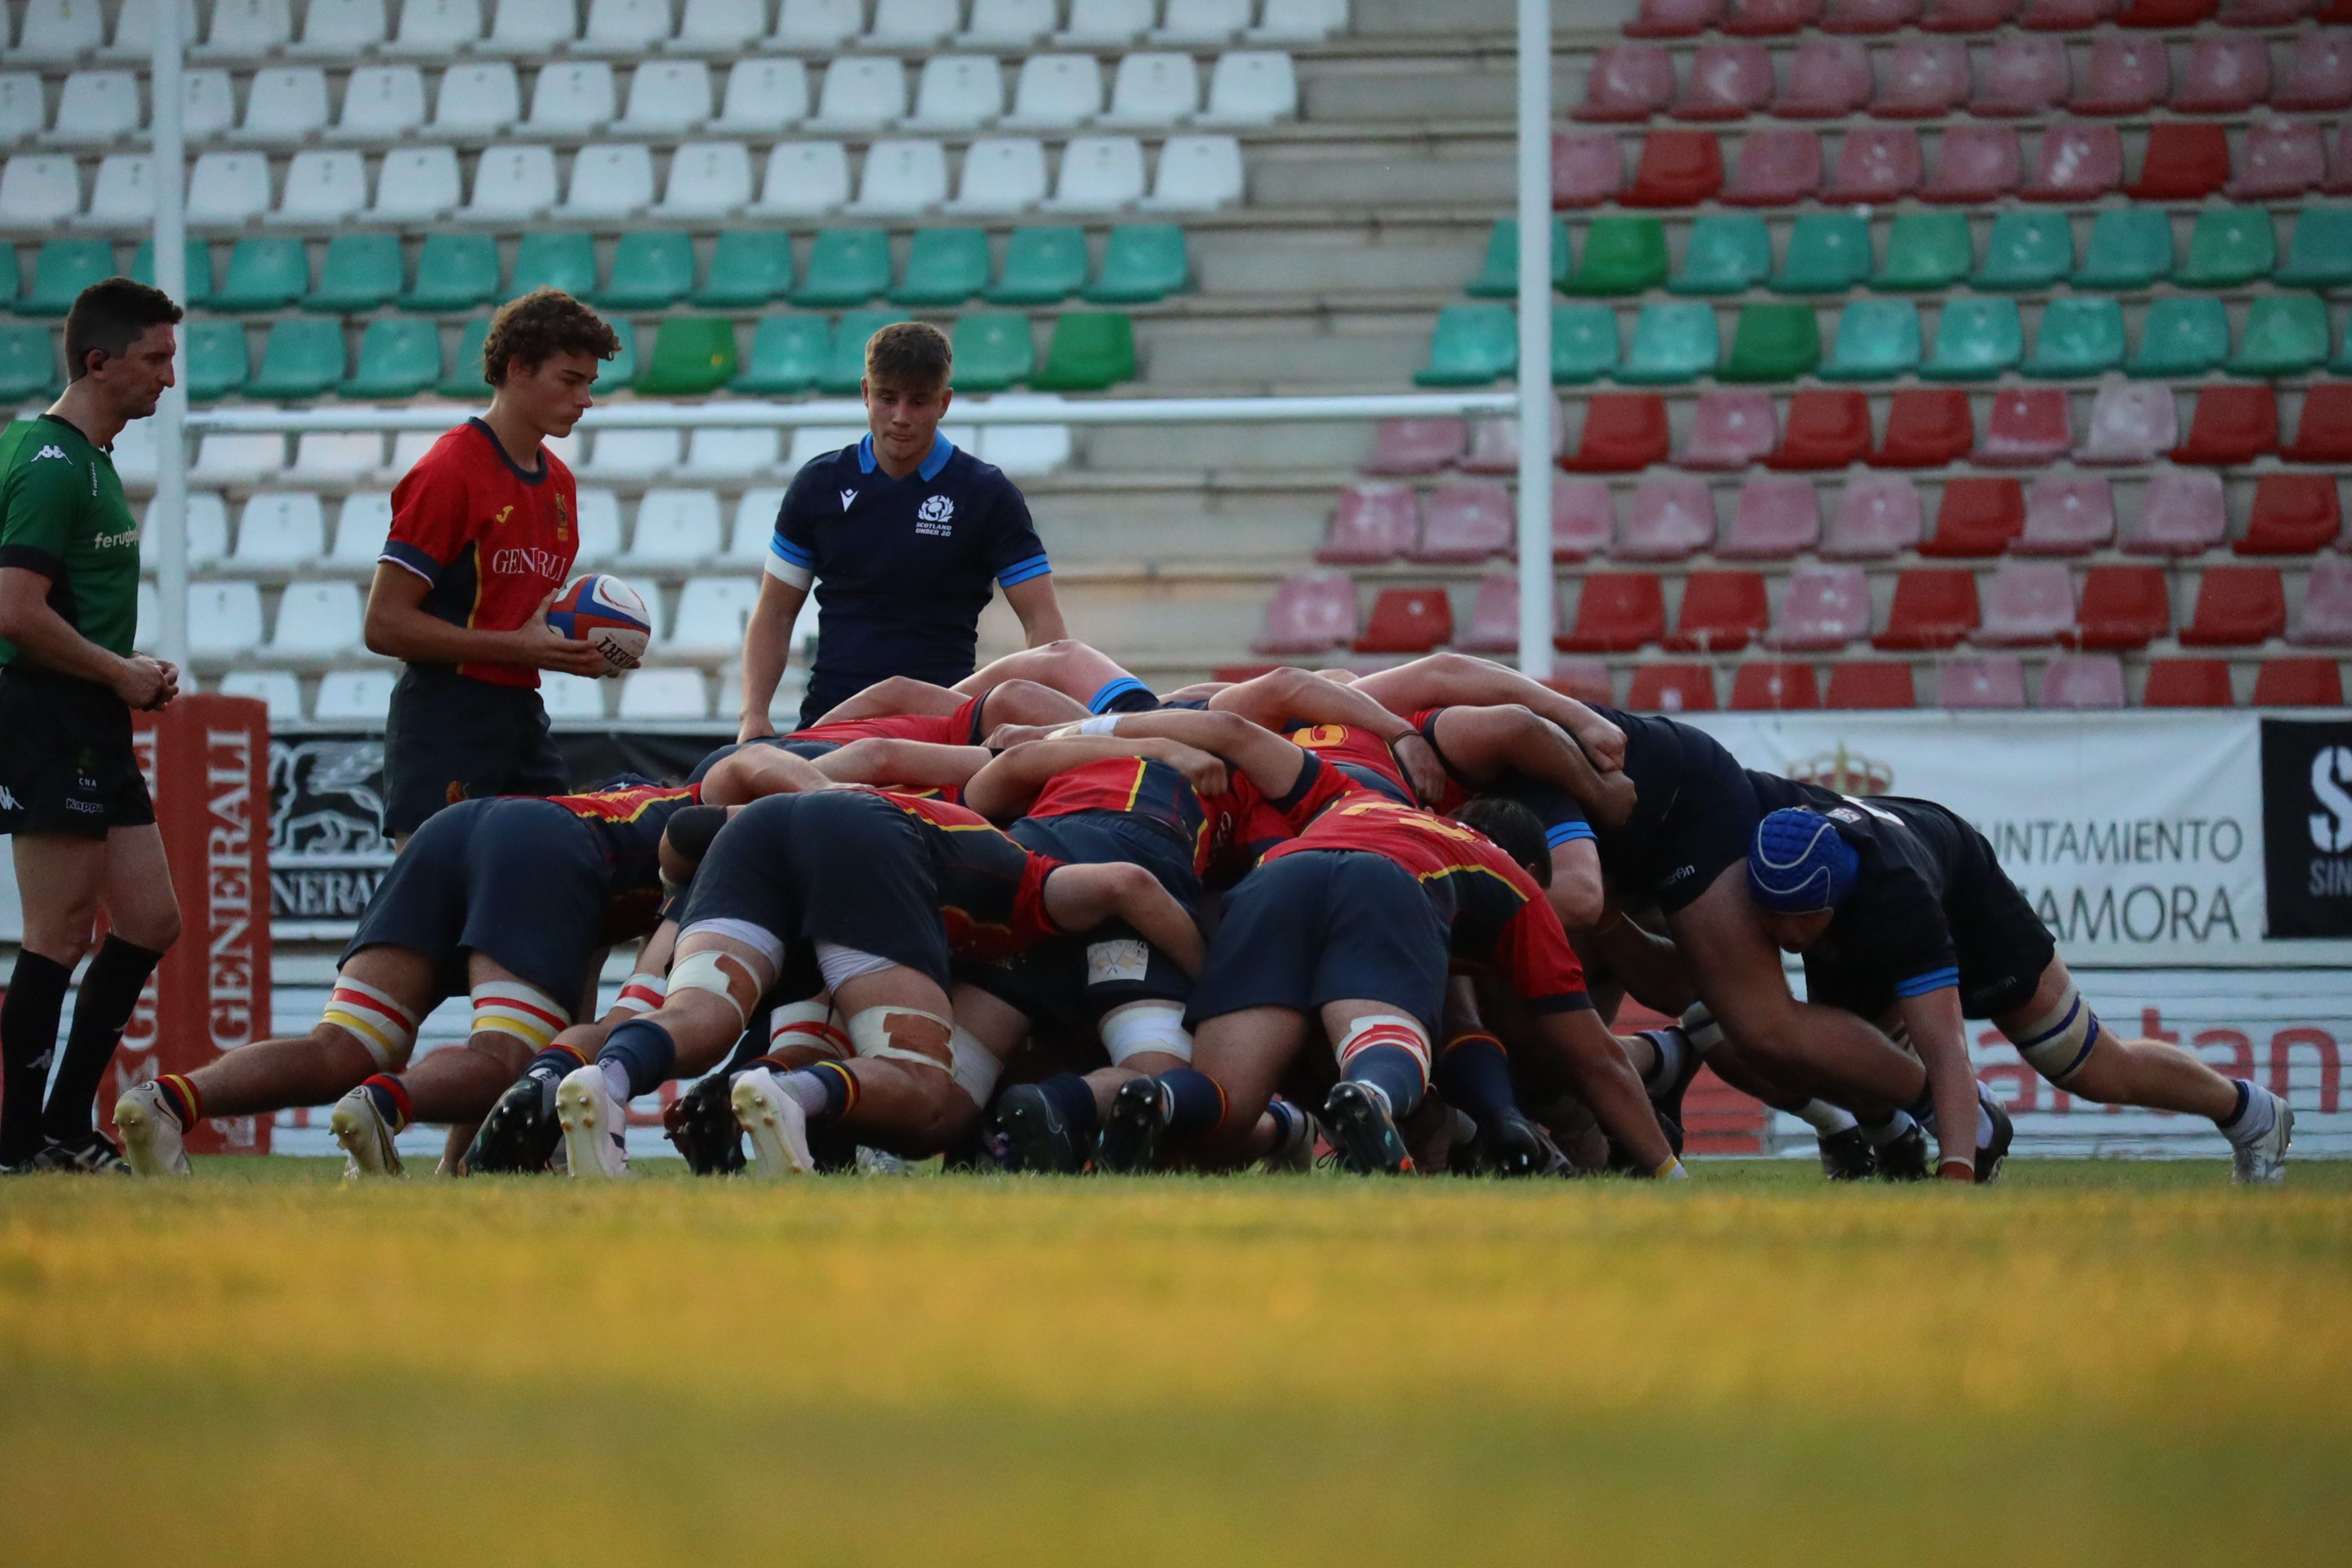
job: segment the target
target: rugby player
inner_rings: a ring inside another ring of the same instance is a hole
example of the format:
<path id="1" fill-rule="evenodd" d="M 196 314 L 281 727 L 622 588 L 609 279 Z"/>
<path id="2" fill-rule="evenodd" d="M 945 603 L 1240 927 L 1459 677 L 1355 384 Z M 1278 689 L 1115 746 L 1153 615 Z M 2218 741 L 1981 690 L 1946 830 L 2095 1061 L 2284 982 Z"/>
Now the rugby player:
<path id="1" fill-rule="evenodd" d="M 727 759 L 755 764 L 761 750 L 780 750 L 813 762 L 862 742 L 902 742 L 940 748 L 975 747 L 1000 723 L 1043 724 L 1085 717 L 1082 710 L 1062 695 L 1030 682 L 1014 681 L 970 697 L 908 678 L 890 678 L 862 692 L 817 722 L 785 734 L 769 734 L 716 748 L 699 762 L 688 779 L 698 783 Z M 931 784 L 944 781 L 871 773 L 880 758 L 896 757 L 902 761 L 923 753 L 868 743 L 855 773 L 835 767 L 826 772 L 840 782 Z M 723 788 L 707 797 L 714 804 L 741 804 Z M 756 771 L 738 773 L 742 782 L 757 776 Z"/>
<path id="2" fill-rule="evenodd" d="M 2120 1038 L 2104 1027 L 2075 984 L 2048 929 L 2003 870 L 1987 839 L 1956 814 L 1930 800 L 1885 796 L 1852 800 L 1811 784 L 1755 774 L 1759 796 L 1772 808 L 1757 826 L 1747 867 L 1758 928 L 1782 950 L 1802 955 L 1811 998 L 1882 1023 L 1891 1037 L 1907 1041 L 1927 1065 L 1941 1155 L 1937 1173 L 1950 1180 L 1990 1180 L 2008 1145 L 2005 1115 L 1990 1142 L 1977 1127 L 1977 1085 L 1968 1048 L 1966 1019 L 1990 1019 L 2034 1070 L 2063 1091 L 2101 1104 L 2123 1104 L 2210 1118 L 2231 1145 L 2235 1181 L 2280 1183 L 2294 1121 L 2285 1100 L 2250 1080 L 2227 1079 L 2189 1052 L 2155 1040 Z M 1912 1112 L 1927 1122 L 1925 1103 Z"/>
<path id="3" fill-rule="evenodd" d="M 118 1173 L 125 1167 L 114 1145 L 93 1129 L 93 1101 L 141 992 L 182 925 L 150 795 L 132 752 L 131 711 L 162 710 L 177 695 L 178 669 L 134 651 L 141 534 L 110 458 L 111 442 L 131 421 L 149 416 L 173 379 L 174 329 L 183 313 L 165 293 L 115 277 L 81 290 L 64 323 L 68 385 L 48 410 L 0 429 L 0 834 L 10 835 L 24 934 L 0 1012 L 0 1168 Z M 96 942 L 60 1061 L 56 1060 L 59 1021 L 72 971 Z M 109 934 L 97 942 L 96 921 L 102 910 Z"/>
<path id="4" fill-rule="evenodd" d="M 494 391 L 488 411 L 443 435 L 394 489 L 392 526 L 369 593 L 363 628 L 366 647 L 406 664 L 393 697 L 385 731 L 385 832 L 401 842 L 442 806 L 473 796 L 560 794 L 569 784 L 538 689 L 541 669 L 593 678 L 610 672 L 606 655 L 549 626 L 545 612 L 568 578 L 578 550 L 576 489 L 570 470 L 543 443 L 568 435 L 590 405 L 599 363 L 618 353 L 618 337 L 593 311 L 560 290 L 543 288 L 506 304 L 493 319 L 483 346 L 484 376 Z"/>
<path id="5" fill-rule="evenodd" d="M 812 459 L 799 469 L 780 509 L 761 595 L 745 629 L 739 742 L 774 732 L 768 710 L 787 662 L 792 628 L 814 584 L 821 613 L 815 660 L 800 719 L 808 724 L 879 680 L 899 674 L 946 686 L 972 673 L 979 615 L 999 586 L 1033 645 L 1066 636 L 1047 559 L 1020 491 L 1001 470 L 958 448 L 937 430 L 951 402 L 952 354 L 946 335 L 927 323 L 901 322 L 883 327 L 867 342 L 862 389 L 870 431 L 856 446 Z"/>

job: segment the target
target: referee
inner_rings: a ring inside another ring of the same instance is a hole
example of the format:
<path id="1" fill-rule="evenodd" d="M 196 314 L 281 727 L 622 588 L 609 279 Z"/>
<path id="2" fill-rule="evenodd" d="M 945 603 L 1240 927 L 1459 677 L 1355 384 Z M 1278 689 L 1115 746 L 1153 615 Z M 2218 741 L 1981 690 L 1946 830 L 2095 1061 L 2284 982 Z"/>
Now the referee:
<path id="1" fill-rule="evenodd" d="M 774 734 L 769 709 L 788 658 L 792 628 L 814 583 L 822 614 L 815 660 L 800 717 L 803 728 L 876 681 L 899 675 L 948 687 L 973 673 L 979 616 L 997 585 L 1022 623 L 1030 647 L 1066 637 L 1046 557 L 1021 492 L 1001 470 L 959 449 L 937 430 L 951 402 L 951 352 L 947 337 L 929 323 L 901 322 L 883 327 L 867 342 L 863 391 L 870 431 L 857 445 L 811 459 L 797 474 L 782 504 L 760 597 L 746 626 L 739 742 Z"/>
<path id="2" fill-rule="evenodd" d="M 140 533 L 110 456 L 111 443 L 128 423 L 152 415 L 173 377 L 178 307 L 162 291 L 118 276 L 83 289 L 66 317 L 68 387 L 47 412 L 0 429 L 0 834 L 11 835 L 25 931 L 0 1017 L 0 1170 L 127 1171 L 113 1145 L 92 1128 L 93 1100 L 142 990 L 182 926 L 162 838 L 131 743 L 131 710 L 162 709 L 178 694 L 175 667 L 134 653 Z M 101 909 L 110 927 L 85 974 L 61 1061 L 56 1060 L 57 1033 L 72 971 L 90 949 Z"/>

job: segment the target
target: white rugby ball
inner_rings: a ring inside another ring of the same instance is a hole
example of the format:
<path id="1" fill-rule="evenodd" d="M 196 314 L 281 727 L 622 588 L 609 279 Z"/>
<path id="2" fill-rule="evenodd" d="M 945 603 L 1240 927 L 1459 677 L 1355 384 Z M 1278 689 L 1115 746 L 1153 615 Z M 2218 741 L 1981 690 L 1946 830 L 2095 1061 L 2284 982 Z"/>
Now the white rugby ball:
<path id="1" fill-rule="evenodd" d="M 608 677 L 615 677 L 640 662 L 651 639 L 652 618 L 645 598 L 625 581 L 607 574 L 588 574 L 571 583 L 551 605 L 547 616 L 550 625 L 567 638 L 588 643 L 605 656 Z"/>

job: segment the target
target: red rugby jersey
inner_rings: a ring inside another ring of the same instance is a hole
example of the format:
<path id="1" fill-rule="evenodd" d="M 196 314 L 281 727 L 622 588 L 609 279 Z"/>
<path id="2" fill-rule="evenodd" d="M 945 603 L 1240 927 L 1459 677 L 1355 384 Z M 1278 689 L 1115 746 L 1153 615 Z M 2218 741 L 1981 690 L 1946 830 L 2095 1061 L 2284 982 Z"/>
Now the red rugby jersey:
<path id="1" fill-rule="evenodd" d="M 524 626 L 550 591 L 564 585 L 578 551 L 576 490 L 569 468 L 544 446 L 537 476 L 515 467 L 486 423 L 476 417 L 445 434 L 394 487 L 390 536 L 379 559 L 416 574 L 429 584 L 422 607 L 454 626 L 506 632 Z M 459 665 L 458 673 L 489 683 L 530 688 L 540 685 L 540 670 L 527 666 L 486 663 Z"/>
<path id="2" fill-rule="evenodd" d="M 814 741 L 846 744 L 854 740 L 878 737 L 953 745 L 978 744 L 980 740 L 971 733 L 974 718 L 982 698 L 975 697 L 965 700 L 956 710 L 946 715 L 885 715 L 819 723 L 782 737 L 787 741 Z"/>
<path id="3" fill-rule="evenodd" d="M 1393 792 L 1399 801 L 1411 804 L 1417 799 L 1388 742 L 1368 730 L 1347 725 L 1313 725 L 1292 730 L 1286 736 L 1292 742 L 1341 769 L 1353 770 L 1360 783 Z"/>
<path id="4" fill-rule="evenodd" d="M 974 811 L 936 797 L 887 789 L 872 790 L 920 823 L 933 867 L 950 951 L 956 957 L 986 960 L 1013 956 L 1045 939 L 1061 934 L 1044 907 L 1045 879 L 1066 862 L 1034 854 Z"/>
<path id="5" fill-rule="evenodd" d="M 658 860 L 658 846 L 671 816 L 680 808 L 699 802 L 699 784 L 676 787 L 645 784 L 545 798 L 584 821 L 604 853 L 613 874 L 603 939 L 607 943 L 636 939 L 650 932 L 658 921 L 663 900 Z"/>

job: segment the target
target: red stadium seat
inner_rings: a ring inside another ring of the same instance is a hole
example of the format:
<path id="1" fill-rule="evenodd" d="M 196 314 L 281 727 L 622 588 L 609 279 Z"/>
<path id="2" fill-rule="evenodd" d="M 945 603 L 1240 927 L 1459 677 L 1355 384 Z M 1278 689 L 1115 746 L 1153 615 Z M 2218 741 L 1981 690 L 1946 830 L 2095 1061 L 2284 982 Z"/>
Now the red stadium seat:
<path id="1" fill-rule="evenodd" d="M 2142 703 L 2148 707 L 2232 707 L 2235 703 L 2229 662 L 2219 658 L 2160 658 L 2150 661 Z"/>
<path id="2" fill-rule="evenodd" d="M 1426 653 L 1452 640 L 1453 625 L 1448 599 L 1442 584 L 1386 588 L 1378 593 L 1362 634 L 1354 641 L 1355 651 L 1365 653 Z"/>
<path id="3" fill-rule="evenodd" d="M 1839 119 L 1858 111 L 1871 97 L 1872 73 L 1869 52 L 1863 45 L 1847 39 L 1810 39 L 1799 46 L 1791 58 L 1787 83 L 1774 97 L 1769 110 L 1774 117 L 1788 119 Z"/>
<path id="4" fill-rule="evenodd" d="M 2168 104 L 2175 112 L 2206 114 L 2239 114 L 2266 100 L 2271 88 L 2271 63 L 2269 41 L 2251 33 L 2215 32 L 2200 34 L 2193 40 L 2179 82 L 2174 87 Z"/>
<path id="5" fill-rule="evenodd" d="M 1423 510 L 1421 539 L 1404 552 L 1410 561 L 1436 563 L 1466 563 L 1481 562 L 1509 551 L 1516 525 L 1511 492 L 1496 482 L 1457 481 L 1438 485 L 1426 499 Z"/>
<path id="6" fill-rule="evenodd" d="M 1417 499 L 1410 487 L 1391 482 L 1344 486 L 1324 542 L 1314 554 L 1319 563 L 1337 565 L 1374 564 L 1394 560 L 1412 545 L 1421 527 Z"/>
<path id="7" fill-rule="evenodd" d="M 1835 172 L 1822 190 L 1821 200 L 1832 205 L 1890 204 L 1915 191 L 1921 182 L 1923 164 L 1916 132 L 1907 126 L 1856 127 L 1845 132 Z"/>
<path id="8" fill-rule="evenodd" d="M 1604 47 L 1595 53 L 1588 78 L 1584 100 L 1572 113 L 1580 122 L 1640 122 L 1664 110 L 1674 95 L 1673 59 L 1664 48 L 1647 43 Z"/>
<path id="9" fill-rule="evenodd" d="M 2165 121 L 2150 126 L 2141 176 L 2126 187 L 2126 194 L 2140 201 L 2194 201 L 2220 191 L 2230 177 L 2230 153 L 2224 127 L 2217 123 Z"/>
<path id="10" fill-rule="evenodd" d="M 1294 574 L 1282 579 L 1268 607 L 1265 630 L 1253 645 L 1253 651 L 1264 654 L 1320 654 L 1339 647 L 1351 640 L 1356 629 L 1356 595 L 1352 580 L 1341 574 Z"/>
<path id="11" fill-rule="evenodd" d="M 1852 660 L 1832 664 L 1824 706 L 1832 710 L 1907 710 L 1916 705 L 1912 668 L 1907 662 L 1882 660 Z"/>
<path id="12" fill-rule="evenodd" d="M 1820 21 L 1822 14 L 1822 0 L 1730 0 L 1719 29 L 1728 35 L 1739 37 L 1774 37 L 1793 34 Z"/>
<path id="13" fill-rule="evenodd" d="M 2265 660 L 2256 677 L 2252 699 L 2257 707 L 2342 707 L 2344 696 L 2340 668 L 2333 658 L 2289 658 Z"/>
<path id="14" fill-rule="evenodd" d="M 1607 132 L 1554 132 L 1552 163 L 1552 205 L 1557 211 L 1594 206 L 1616 195 L 1623 183 L 1623 153 L 1615 134 Z"/>
<path id="15" fill-rule="evenodd" d="M 2095 653 L 2051 658 L 2043 667 L 2038 706 L 2055 709 L 2091 709 L 2121 708 L 2126 703 L 2121 661 L 2112 654 Z"/>
<path id="16" fill-rule="evenodd" d="M 1817 680 L 1811 664 L 1776 660 L 1744 663 L 1735 668 L 1730 705 L 1731 710 L 1767 711 L 1816 710 L 1822 706 Z"/>
<path id="17" fill-rule="evenodd" d="M 1588 573 L 1582 579 L 1576 615 L 1570 630 L 1556 641 L 1562 651 L 1602 654 L 1629 652 L 1661 639 L 1665 632 L 1663 587 L 1657 575 L 1647 573 Z"/>
<path id="18" fill-rule="evenodd" d="M 2179 444 L 2179 433 L 2172 388 L 2161 384 L 2132 383 L 2112 378 L 2100 384 L 2082 444 L 2074 453 L 2076 462 L 2086 465 L 2141 465 L 2154 461 Z"/>
<path id="19" fill-rule="evenodd" d="M 1786 560 L 1816 545 L 1822 527 L 1816 489 L 1811 481 L 1801 479 L 1760 478 L 1748 480 L 1740 492 L 1731 524 L 1714 552 L 1725 560 Z"/>
<path id="20" fill-rule="evenodd" d="M 1819 551 L 1828 560 L 1887 560 L 1917 545 L 1923 526 L 1919 490 L 1911 481 L 1885 476 L 1858 475 L 1847 479 Z"/>
<path id="21" fill-rule="evenodd" d="M 1867 581 L 1859 567 L 1800 568 L 1790 575 L 1780 616 L 1764 639 L 1768 646 L 1779 651 L 1836 651 L 1870 636 L 1871 599 Z"/>
<path id="22" fill-rule="evenodd" d="M 2055 37 L 2011 35 L 1997 40 L 1986 59 L 1982 80 L 1969 102 L 1969 112 L 1979 117 L 2014 118 L 2042 115 L 2054 110 L 2064 100 L 2071 81 L 2066 46 Z"/>
<path id="23" fill-rule="evenodd" d="M 2115 127 L 2057 123 L 2044 130 L 2035 177 L 2020 188 L 2019 196 L 2029 201 L 2069 203 L 2088 202 L 2116 190 L 2122 182 L 2123 165 L 2120 136 Z"/>
<path id="24" fill-rule="evenodd" d="M 1693 206 L 1715 195 L 1723 185 L 1723 164 L 1717 140 L 1713 132 L 1673 130 L 1653 132 L 1644 138 L 1633 184 L 1620 198 L 1622 205 L 1653 208 Z"/>
<path id="25" fill-rule="evenodd" d="M 1515 416 L 1484 417 L 1473 424 L 1469 448 L 1457 466 L 1467 474 L 1516 475 L 1520 456 L 1519 422 Z M 1559 411 L 1554 405 L 1549 454 L 1555 459 L 1561 454 L 1564 428 Z"/>
<path id="26" fill-rule="evenodd" d="M 2284 74 L 2270 100 L 2271 108 L 2277 111 L 2326 112 L 2352 108 L 2352 36 L 2339 30 L 2318 30 L 2303 32 L 2294 43 Z"/>
<path id="27" fill-rule="evenodd" d="M 1799 388 L 1790 398 L 1788 421 L 1780 448 L 1765 460 L 1769 468 L 1784 471 L 1816 471 L 1841 468 L 1866 458 L 1873 436 L 1867 396 L 1860 390 Z"/>
<path id="28" fill-rule="evenodd" d="M 2093 38 L 2083 80 L 2067 106 L 2075 113 L 2101 116 L 2142 115 L 2165 97 L 2171 82 L 2168 53 L 2163 41 L 2137 38 L 2120 33 L 2101 33 Z"/>
<path id="29" fill-rule="evenodd" d="M 1916 21 L 1922 10 L 1922 0 L 1829 0 L 1820 28 L 1822 32 L 1838 35 L 1889 35 Z"/>
<path id="30" fill-rule="evenodd" d="M 1967 570 L 1915 568 L 1904 570 L 1898 577 L 1886 626 L 1871 638 L 1874 647 L 1885 651 L 1934 650 L 1953 647 L 1976 628 L 1980 618 L 1975 575 Z"/>
<path id="31" fill-rule="evenodd" d="M 1869 103 L 1869 113 L 1879 119 L 1939 119 L 1958 112 L 1969 93 L 1972 78 L 1967 45 L 1953 37 L 1898 41 L 1885 58 L 1885 82 Z"/>
<path id="32" fill-rule="evenodd" d="M 1776 443 L 1775 416 L 1770 395 L 1759 389 L 1715 389 L 1702 393 L 1696 404 L 1689 443 L 1672 459 L 1678 468 L 1711 471 L 1742 469 L 1769 457 Z"/>
<path id="33" fill-rule="evenodd" d="M 2219 6 L 2219 0 L 2124 0 L 2117 20 L 2121 26 L 2146 29 L 2174 29 L 2189 27 L 2214 16 Z"/>
<path id="34" fill-rule="evenodd" d="M 1719 197 L 1727 205 L 1745 206 L 1773 206 L 1792 205 L 1815 194 L 1822 178 L 1820 138 L 1811 130 L 1770 129 L 1749 132 L 1742 142 L 1734 176 Z"/>
<path id="35" fill-rule="evenodd" d="M 1934 534 L 1919 546 L 1921 555 L 1937 558 L 1986 558 L 1999 555 L 2023 531 L 2026 504 L 2021 482 L 2010 478 L 1949 479 L 1943 488 Z"/>
<path id="36" fill-rule="evenodd" d="M 1484 577 L 1478 584 L 1468 626 L 1455 643 L 1464 651 L 1489 654 L 1511 653 L 1517 651 L 1519 622 L 1517 575 L 1501 572 Z M 1554 603 L 1555 633 L 1557 629 L 1557 599 Z"/>
<path id="37" fill-rule="evenodd" d="M 2178 463 L 2216 467 L 2242 465 L 2274 450 L 2278 444 L 2277 404 L 2273 389 L 2266 385 L 2216 384 L 2200 388 L 2188 439 L 2171 454 Z"/>
<path id="38" fill-rule="evenodd" d="M 2247 126 L 2242 155 L 2224 191 L 2232 200 L 2246 201 L 2287 198 L 2321 187 L 2327 180 L 2323 128 L 2315 122 L 2260 119 Z"/>
<path id="39" fill-rule="evenodd" d="M 1981 622 L 1969 640 L 1984 647 L 2023 647 L 2045 645 L 2074 629 L 2077 619 L 2072 575 L 2063 562 L 2008 559 L 1998 564 L 1984 595 Z"/>
<path id="40" fill-rule="evenodd" d="M 2208 568 L 2202 574 L 2189 624 L 2179 631 L 2179 641 L 2185 647 L 2253 647 L 2284 633 L 2286 616 L 2284 586 L 2277 568 L 2270 566 L 2219 566 Z"/>
<path id="41" fill-rule="evenodd" d="M 1710 668 L 1703 664 L 1662 663 L 1639 665 L 1633 670 L 1627 706 L 1638 711 L 1686 712 L 1713 710 L 1717 706 L 1714 678 Z"/>
<path id="42" fill-rule="evenodd" d="M 2326 557 L 2315 562 L 2307 579 L 2302 605 L 2288 640 L 2304 647 L 2352 647 L 2352 563 L 2340 557 Z"/>
<path id="43" fill-rule="evenodd" d="M 1607 552 L 1615 536 L 1615 518 L 1610 489 L 1604 480 L 1557 479 L 1552 491 L 1552 546 L 1555 558 L 1577 562 Z"/>
<path id="44" fill-rule="evenodd" d="M 2296 26 L 2307 19 L 2313 8 L 2312 0 L 2221 0 L 2217 18 L 2224 26 L 2248 28 Z"/>
<path id="45" fill-rule="evenodd" d="M 2328 382 L 2313 384 L 2306 392 L 2294 442 L 2282 449 L 2281 455 L 2295 462 L 2334 464 L 2352 463 L 2352 382 Z"/>
<path id="46" fill-rule="evenodd" d="M 2055 387 L 2001 387 L 1992 397 L 1985 438 L 1973 456 L 1979 465 L 1996 467 L 2044 467 L 2067 456 L 2073 446 L 2069 403 L 2065 390 Z"/>
<path id="47" fill-rule="evenodd" d="M 1717 24 L 1724 11 L 1723 0 L 1642 0 L 1638 16 L 1622 28 L 1625 37 L 1638 38 L 1672 38 L 1694 37 Z"/>
<path id="48" fill-rule="evenodd" d="M 1942 132 L 1936 171 L 1917 194 L 1923 202 L 1944 205 L 1985 205 L 2015 191 L 2021 183 L 2022 167 L 2021 149 L 2014 130 L 2005 126 L 1975 126 L 1958 123 Z"/>
<path id="49" fill-rule="evenodd" d="M 1382 420 L 1377 426 L 1374 451 L 1361 470 L 1370 476 L 1416 476 L 1438 472 L 1462 457 L 1466 440 L 1465 422 L 1462 418 L 1446 416 Z"/>
<path id="50" fill-rule="evenodd" d="M 1769 53 L 1764 45 L 1752 43 L 1702 45 L 1691 60 L 1688 77 L 1669 111 L 1676 121 L 1709 122 L 1742 119 L 1762 110 L 1773 92 L 1774 74 Z"/>
<path id="51" fill-rule="evenodd" d="M 2152 476 L 2141 495 L 2139 520 L 2136 528 L 2121 542 L 2126 553 L 2168 556 L 2193 556 L 2221 543 L 2227 530 L 2223 484 L 2220 475 L 2207 471 L 2166 469 Z"/>
<path id="52" fill-rule="evenodd" d="M 2060 637 L 2065 646 L 2086 649 L 2135 650 L 2169 634 L 2171 624 L 2170 602 L 2162 568 L 2147 565 L 2094 565 L 2086 572 L 2075 630 Z"/>
<path id="53" fill-rule="evenodd" d="M 2234 553 L 2252 556 L 2302 555 L 2322 550 L 2337 539 L 2342 521 L 2336 475 L 2270 473 L 2260 477 L 2255 488 L 2248 530 L 2233 545 Z"/>
<path id="54" fill-rule="evenodd" d="M 1730 652 L 1741 649 L 1764 631 L 1769 621 L 1769 603 L 1762 574 L 1750 571 L 1696 571 L 1687 576 L 1675 631 L 1664 639 L 1664 646 L 1673 652 Z"/>
<path id="55" fill-rule="evenodd" d="M 2034 31 L 2084 31 L 2113 16 L 2117 9 L 2117 0 L 2030 0 L 2018 26 Z"/>
<path id="56" fill-rule="evenodd" d="M 1959 387 L 1898 387 L 1892 395 L 1884 441 L 1868 460 L 1874 468 L 1913 468 L 1941 467 L 1963 458 L 1974 446 L 1974 433 L 1967 393 Z"/>
<path id="57" fill-rule="evenodd" d="M 1993 31 L 2014 17 L 2020 7 L 2020 0 L 1928 0 L 1927 11 L 1919 25 L 1924 31 L 1941 33 L 1979 33 Z"/>
<path id="58" fill-rule="evenodd" d="M 2329 175 L 2321 189 L 2330 194 L 2352 194 L 2352 117 L 2339 123 L 2336 136 L 2329 142 Z"/>
<path id="59" fill-rule="evenodd" d="M 1562 459 L 1562 467 L 1571 471 L 1595 473 L 1636 471 L 1666 458 L 1670 436 L 1664 397 L 1655 393 L 1601 393 L 1589 398 L 1577 451 Z"/>
<path id="60" fill-rule="evenodd" d="M 1938 702 L 1944 709 L 2015 709 L 2026 706 L 2022 664 L 2014 657 L 1997 656 L 1989 658 L 1956 659 L 1944 665 L 1939 672 Z"/>
<path id="61" fill-rule="evenodd" d="M 1623 530 L 1613 552 L 1620 559 L 1631 561 L 1677 561 L 1711 547 L 1717 533 L 1717 519 L 1711 488 L 1704 479 L 1660 477 L 1643 479 L 1637 486 L 1629 503 Z"/>
<path id="62" fill-rule="evenodd" d="M 2025 525 L 2011 549 L 2019 555 L 2062 556 L 2084 555 L 2112 542 L 2116 529 L 2112 489 L 2105 478 L 2047 476 L 2034 480 L 2027 491 Z"/>

